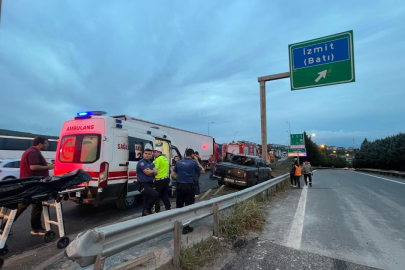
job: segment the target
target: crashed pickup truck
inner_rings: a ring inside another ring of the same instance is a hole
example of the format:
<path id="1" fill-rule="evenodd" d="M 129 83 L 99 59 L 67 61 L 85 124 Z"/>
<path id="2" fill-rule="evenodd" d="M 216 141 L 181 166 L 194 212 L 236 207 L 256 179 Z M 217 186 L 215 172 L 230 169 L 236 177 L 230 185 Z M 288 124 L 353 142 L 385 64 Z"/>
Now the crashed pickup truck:
<path id="1" fill-rule="evenodd" d="M 222 162 L 217 165 L 214 171 L 213 178 L 215 180 L 217 180 L 219 185 L 223 185 L 225 183 L 238 186 L 249 187 L 273 178 L 271 174 L 271 169 L 269 166 L 270 164 L 261 158 L 256 156 L 246 155 L 240 155 L 238 154 L 229 156 L 228 162 Z"/>

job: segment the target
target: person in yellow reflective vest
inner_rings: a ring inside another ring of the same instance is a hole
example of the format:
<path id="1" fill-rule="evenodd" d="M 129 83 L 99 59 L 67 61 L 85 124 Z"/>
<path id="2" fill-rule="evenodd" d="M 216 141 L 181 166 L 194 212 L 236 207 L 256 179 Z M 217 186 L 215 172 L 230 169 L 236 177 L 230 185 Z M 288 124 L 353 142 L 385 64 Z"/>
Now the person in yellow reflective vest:
<path id="1" fill-rule="evenodd" d="M 301 171 L 301 167 L 300 167 L 298 162 L 296 162 L 295 167 L 294 165 L 295 169 L 294 176 L 295 184 L 299 189 L 300 187 L 300 183 Z"/>
<path id="2" fill-rule="evenodd" d="M 162 200 L 165 206 L 166 210 L 170 210 L 171 206 L 170 201 L 168 195 L 170 181 L 169 174 L 169 163 L 166 157 L 162 155 L 162 150 L 159 146 L 153 152 L 155 159 L 153 162 L 158 172 L 154 180 L 154 189 L 159 193 L 159 197 L 155 204 L 155 211 L 156 213 L 160 212 L 160 199 Z"/>

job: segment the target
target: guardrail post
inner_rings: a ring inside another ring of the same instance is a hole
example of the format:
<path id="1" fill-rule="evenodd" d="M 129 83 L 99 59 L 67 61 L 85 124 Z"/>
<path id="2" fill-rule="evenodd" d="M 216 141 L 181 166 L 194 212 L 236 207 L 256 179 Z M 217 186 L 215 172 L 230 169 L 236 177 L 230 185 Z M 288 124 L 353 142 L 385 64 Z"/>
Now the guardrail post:
<path id="1" fill-rule="evenodd" d="M 178 221 L 175 221 L 174 224 L 174 245 L 173 262 L 173 266 L 177 269 L 181 268 L 180 267 L 180 257 L 181 241 L 182 227 L 182 223 Z"/>
<path id="2" fill-rule="evenodd" d="M 219 226 L 219 207 L 217 203 L 214 203 L 213 206 L 213 219 L 214 217 L 213 224 L 214 236 L 218 238 L 220 237 Z"/>
<path id="3" fill-rule="evenodd" d="M 103 270 L 104 268 L 105 257 L 100 254 L 98 254 L 96 258 L 96 261 L 94 265 L 93 270 Z"/>
<path id="4" fill-rule="evenodd" d="M 223 185 L 218 189 L 216 191 L 213 195 L 215 196 L 216 195 L 221 191 L 224 189 L 225 185 L 226 184 Z"/>
<path id="5" fill-rule="evenodd" d="M 261 197 L 263 198 L 261 198 L 263 202 L 266 201 L 266 194 L 264 190 L 262 193 L 261 191 Z"/>

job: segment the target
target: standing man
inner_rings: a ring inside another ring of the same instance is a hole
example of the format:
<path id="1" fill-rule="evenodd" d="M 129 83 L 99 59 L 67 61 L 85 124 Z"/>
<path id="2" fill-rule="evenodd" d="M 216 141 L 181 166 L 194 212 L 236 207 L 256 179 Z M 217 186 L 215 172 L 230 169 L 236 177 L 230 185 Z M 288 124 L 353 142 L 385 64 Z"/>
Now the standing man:
<path id="1" fill-rule="evenodd" d="M 308 177 L 309 179 L 309 186 L 312 187 L 312 168 L 308 161 L 306 159 L 302 168 L 302 172 L 304 175 L 305 186 L 306 185 L 308 185 Z"/>
<path id="2" fill-rule="evenodd" d="M 143 196 L 143 207 L 142 216 L 146 216 L 152 214 L 152 208 L 159 196 L 158 192 L 153 189 L 153 179 L 158 173 L 156 169 L 154 164 L 150 161 L 153 150 L 145 148 L 143 155 L 143 159 L 139 160 L 137 166 L 137 180 L 139 184 L 139 191 Z"/>
<path id="3" fill-rule="evenodd" d="M 177 179 L 177 189 L 176 208 L 181 208 L 195 203 L 195 186 L 194 182 L 195 174 L 201 174 L 205 172 L 204 168 L 200 164 L 195 161 L 191 159 L 194 153 L 193 149 L 190 148 L 186 150 L 186 157 L 176 163 L 175 167 L 171 175 L 175 179 Z M 183 234 L 187 234 L 193 231 L 193 227 L 187 226 L 183 228 Z"/>
<path id="4" fill-rule="evenodd" d="M 48 164 L 43 156 L 40 152 L 47 150 L 49 146 L 49 143 L 47 139 L 43 137 L 36 137 L 33 142 L 33 146 L 28 149 L 23 153 L 20 164 L 20 178 L 31 177 L 35 176 L 48 177 L 49 175 L 49 170 L 53 170 L 54 166 L 53 164 Z M 31 235 L 45 235 L 46 231 L 42 226 L 41 218 L 42 210 L 42 201 L 31 204 L 32 208 L 31 215 L 31 229 L 32 227 Z M 24 203 L 19 203 L 18 208 L 14 222 L 15 222 L 22 213 L 27 209 L 28 205 L 24 205 Z"/>
<path id="5" fill-rule="evenodd" d="M 153 162 L 158 172 L 155 178 L 154 185 L 155 190 L 159 193 L 159 197 L 156 201 L 155 206 L 155 211 L 156 213 L 160 212 L 160 199 L 162 200 L 165 206 L 166 210 L 170 210 L 171 206 L 168 194 L 170 181 L 169 176 L 169 163 L 166 157 L 162 155 L 162 150 L 159 146 L 153 152 L 155 159 Z"/>
<path id="6" fill-rule="evenodd" d="M 293 161 L 291 162 L 290 175 L 290 183 L 291 181 L 290 187 L 295 187 L 295 162 Z"/>
<path id="7" fill-rule="evenodd" d="M 216 167 L 216 159 L 214 155 L 211 155 L 209 159 L 208 160 L 208 161 L 210 165 L 211 174 L 210 175 L 210 179 L 213 179 L 214 171 Z"/>
<path id="8" fill-rule="evenodd" d="M 199 184 L 200 175 L 201 174 L 197 173 L 195 175 L 195 186 L 196 184 L 195 194 L 198 195 L 200 194 L 200 182 Z M 191 158 L 199 164 L 197 165 L 201 165 L 202 167 L 202 161 L 200 157 L 199 156 L 199 152 L 195 151 L 194 154 L 194 158 Z"/>
<path id="9" fill-rule="evenodd" d="M 298 185 L 298 188 L 300 188 L 300 183 L 301 171 L 301 167 L 299 165 L 298 160 L 295 164 L 295 175 L 294 173 L 295 177 L 295 185 Z"/>

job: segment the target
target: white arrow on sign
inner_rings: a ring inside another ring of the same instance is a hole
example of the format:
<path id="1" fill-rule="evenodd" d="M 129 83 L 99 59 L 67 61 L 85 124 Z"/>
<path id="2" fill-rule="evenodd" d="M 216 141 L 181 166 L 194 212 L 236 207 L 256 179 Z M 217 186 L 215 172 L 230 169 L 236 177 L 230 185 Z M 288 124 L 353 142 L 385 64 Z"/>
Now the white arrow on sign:
<path id="1" fill-rule="evenodd" d="M 322 77 L 325 78 L 326 78 L 326 76 L 327 70 L 323 70 L 325 71 L 322 71 L 318 73 L 320 75 L 316 78 L 318 79 L 315 79 L 315 82 L 318 82 Z"/>

